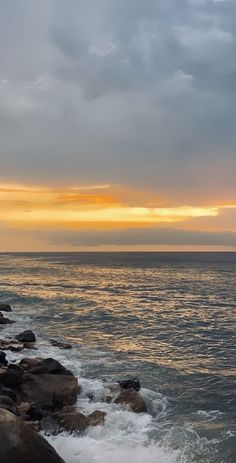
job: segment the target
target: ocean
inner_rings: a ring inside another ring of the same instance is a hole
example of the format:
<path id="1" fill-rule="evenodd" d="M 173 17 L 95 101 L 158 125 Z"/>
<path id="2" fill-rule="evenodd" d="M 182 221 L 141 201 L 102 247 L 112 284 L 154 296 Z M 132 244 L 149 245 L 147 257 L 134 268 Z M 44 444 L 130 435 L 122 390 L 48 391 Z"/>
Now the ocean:
<path id="1" fill-rule="evenodd" d="M 0 327 L 0 337 L 16 334 L 25 329 L 31 329 L 37 334 L 38 356 L 55 357 L 76 374 L 82 387 L 82 392 L 78 399 L 78 408 L 87 414 L 97 409 L 107 411 L 105 426 L 89 428 L 83 436 L 77 437 L 64 433 L 57 436 L 46 436 L 67 463 L 186 463 L 236 463 L 236 253 L 13 253 L 0 255 L 0 302 L 11 303 L 13 310 L 12 317 L 17 323 L 8 327 Z M 140 392 L 145 399 L 149 413 L 137 415 L 119 405 L 105 403 L 105 399 L 111 383 L 132 377 L 138 377 L 142 385 Z M 73 348 L 67 351 L 50 346 L 50 338 L 67 340 L 73 344 Z M 22 354 L 11 353 L 11 360 L 19 359 Z M 36 356 L 30 350 L 27 355 Z"/>

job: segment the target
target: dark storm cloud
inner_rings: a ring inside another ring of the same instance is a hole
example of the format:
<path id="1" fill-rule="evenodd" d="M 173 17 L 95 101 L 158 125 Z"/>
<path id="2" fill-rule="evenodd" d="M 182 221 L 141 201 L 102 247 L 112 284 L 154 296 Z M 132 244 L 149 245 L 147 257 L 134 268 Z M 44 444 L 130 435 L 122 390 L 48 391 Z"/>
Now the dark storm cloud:
<path id="1" fill-rule="evenodd" d="M 213 198 L 220 194 L 226 198 L 235 193 L 235 181 L 233 173 L 236 167 L 235 153 L 236 79 L 236 5 L 234 0 L 148 0 L 86 0 L 43 0 L 39 2 L 32 0 L 0 0 L 0 138 L 1 178 L 41 183 L 100 182 L 135 184 L 141 187 L 153 187 L 161 191 L 167 190 L 182 199 L 187 194 L 191 198 L 208 195 Z"/>
<path id="2" fill-rule="evenodd" d="M 236 247 L 236 233 L 232 232 L 211 232 L 187 230 L 175 229 L 170 229 L 139 229 L 117 230 L 101 230 L 93 231 L 89 230 L 76 232 L 52 232 L 45 235 L 52 245 L 68 245 L 72 247 L 81 246 L 101 246 L 106 245 L 111 246 L 154 245 L 193 246 L 223 246 Z"/>

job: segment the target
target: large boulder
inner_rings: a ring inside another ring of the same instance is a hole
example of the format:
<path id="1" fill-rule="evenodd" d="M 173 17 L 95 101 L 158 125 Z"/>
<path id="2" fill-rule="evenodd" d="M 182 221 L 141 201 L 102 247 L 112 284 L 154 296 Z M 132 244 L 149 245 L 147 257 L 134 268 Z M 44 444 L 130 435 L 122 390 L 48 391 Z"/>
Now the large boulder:
<path id="1" fill-rule="evenodd" d="M 52 358 L 46 358 L 48 359 L 43 359 L 39 365 L 31 368 L 29 372 L 33 374 L 40 374 L 38 375 L 45 374 L 66 375 L 73 375 L 72 372 L 71 372 L 61 365 L 61 363 L 56 360 Z"/>
<path id="2" fill-rule="evenodd" d="M 13 414 L 6 410 L 0 408 L 0 461 L 3 463 L 60 463 L 64 463 L 60 457 L 48 442 L 20 419 Z"/>
<path id="3" fill-rule="evenodd" d="M 27 330 L 14 337 L 20 342 L 25 343 L 29 343 L 36 342 L 36 338 L 34 333 L 30 330 Z"/>
<path id="4" fill-rule="evenodd" d="M 21 395 L 23 400 L 27 402 L 39 403 L 53 400 L 52 401 L 56 407 L 60 408 L 66 405 L 73 405 L 76 401 L 78 391 L 79 391 L 77 378 L 71 375 L 58 375 L 46 374 L 36 375 L 29 373 L 25 373 L 24 377 L 24 381 L 20 388 Z"/>
<path id="5" fill-rule="evenodd" d="M 11 312 L 12 312 L 12 309 L 10 305 L 8 304 L 0 303 L 0 311 Z"/>
<path id="6" fill-rule="evenodd" d="M 147 413 L 147 408 L 144 400 L 135 390 L 131 389 L 123 390 L 115 400 L 114 403 L 128 405 L 131 409 L 133 411 L 137 413 Z"/>

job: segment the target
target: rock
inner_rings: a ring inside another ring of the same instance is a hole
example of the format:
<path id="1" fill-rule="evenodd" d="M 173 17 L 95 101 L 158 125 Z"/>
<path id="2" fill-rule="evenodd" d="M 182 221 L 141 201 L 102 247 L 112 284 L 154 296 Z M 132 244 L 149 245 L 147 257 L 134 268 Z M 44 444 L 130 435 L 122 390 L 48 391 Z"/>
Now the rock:
<path id="1" fill-rule="evenodd" d="M 10 345 L 8 348 L 8 350 L 10 350 L 12 352 L 19 352 L 23 350 L 23 347 L 19 346 L 14 346 Z"/>
<path id="2" fill-rule="evenodd" d="M 64 375 L 69 375 L 73 376 L 72 372 L 71 372 L 61 365 L 61 363 L 56 360 L 52 358 L 48 358 L 42 360 L 41 364 L 37 366 L 30 369 L 29 372 L 33 374 L 39 374 L 39 375 L 43 374 Z"/>
<path id="3" fill-rule="evenodd" d="M 23 382 L 23 371 L 18 366 L 14 365 L 9 365 L 7 369 L 4 372 L 0 372 L 0 384 L 6 387 L 16 387 L 20 386 Z"/>
<path id="4" fill-rule="evenodd" d="M 72 347 L 72 345 L 68 343 L 63 342 L 52 339 L 51 341 L 50 339 L 50 343 L 55 347 L 58 347 L 64 349 L 71 349 Z"/>
<path id="5" fill-rule="evenodd" d="M 23 358 L 20 363 L 19 366 L 25 370 L 29 370 L 33 368 L 41 365 L 43 360 L 42 358 Z"/>
<path id="6" fill-rule="evenodd" d="M 56 375 L 48 374 L 36 375 L 29 373 L 25 373 L 24 377 L 24 381 L 20 388 L 21 393 L 23 401 L 27 401 L 35 403 L 40 403 L 46 401 L 52 400 L 55 406 L 56 407 L 61 408 L 66 405 L 73 405 L 76 401 L 78 389 L 78 383 L 77 378 L 71 375 Z"/>
<path id="7" fill-rule="evenodd" d="M 24 342 L 23 344 L 23 348 L 26 349 L 38 350 L 37 349 L 37 348 L 34 343 L 30 342 Z"/>
<path id="8" fill-rule="evenodd" d="M 2 409 L 0 411 L 0 461 L 3 463 L 32 463 L 30 462 L 39 463 L 64 463 L 63 461 L 56 452 L 46 440 L 29 426 L 13 414 L 6 410 Z"/>
<path id="9" fill-rule="evenodd" d="M 104 425 L 105 422 L 106 412 L 101 411 L 97 410 L 95 411 L 89 415 L 87 417 L 88 424 L 92 426 L 103 425 Z"/>
<path id="10" fill-rule="evenodd" d="M 124 380 L 119 382 L 120 387 L 123 389 L 133 389 L 138 392 L 139 391 L 141 387 L 140 382 L 138 378 L 131 378 L 133 379 Z"/>
<path id="11" fill-rule="evenodd" d="M 15 403 L 11 398 L 5 395 L 0 395 L 0 409 L 5 409 L 15 414 L 17 414 L 18 411 Z"/>
<path id="12" fill-rule="evenodd" d="M 56 415 L 55 418 L 58 423 L 67 431 L 73 433 L 80 433 L 84 431 L 88 426 L 88 421 L 86 417 L 86 416 L 81 413 L 77 412 L 73 412 L 75 413 L 61 413 Z"/>
<path id="13" fill-rule="evenodd" d="M 12 312 L 12 309 L 10 305 L 9 304 L 5 304 L 1 303 L 0 306 L 0 311 L 11 312 Z"/>
<path id="14" fill-rule="evenodd" d="M 31 407 L 31 403 L 29 402 L 21 402 L 19 406 L 18 405 L 18 410 L 20 415 L 26 415 L 29 411 Z"/>
<path id="15" fill-rule="evenodd" d="M 132 411 L 136 412 L 137 413 L 147 413 L 147 408 L 144 400 L 135 390 L 131 389 L 127 389 L 122 392 L 121 393 L 115 400 L 114 403 L 119 404 L 129 405 Z"/>
<path id="16" fill-rule="evenodd" d="M 45 417 L 47 416 L 55 411 L 55 406 L 53 402 L 53 400 L 47 400 L 47 401 L 31 404 L 29 409 L 27 413 L 32 420 L 40 420 Z"/>
<path id="17" fill-rule="evenodd" d="M 15 323 L 15 322 L 7 318 L 3 317 L 1 317 L 0 320 L 0 325 L 12 324 Z"/>
<path id="18" fill-rule="evenodd" d="M 40 430 L 40 425 L 39 421 L 26 421 L 24 422 L 28 425 L 26 426 L 30 426 L 34 431 L 39 432 Z"/>
<path id="19" fill-rule="evenodd" d="M 6 355 L 5 352 L 1 351 L 0 352 L 0 365 L 6 366 L 8 363 L 6 359 Z"/>
<path id="20" fill-rule="evenodd" d="M 27 330 L 15 336 L 15 340 L 16 338 L 19 342 L 26 343 L 24 342 L 29 343 L 36 342 L 36 338 L 34 334 L 31 330 Z"/>
<path id="21" fill-rule="evenodd" d="M 10 389 L 7 387 L 2 386 L 4 385 L 0 385 L 0 394 L 6 396 L 10 397 L 17 406 L 21 401 L 21 400 L 18 394 L 17 395 L 17 391 Z"/>

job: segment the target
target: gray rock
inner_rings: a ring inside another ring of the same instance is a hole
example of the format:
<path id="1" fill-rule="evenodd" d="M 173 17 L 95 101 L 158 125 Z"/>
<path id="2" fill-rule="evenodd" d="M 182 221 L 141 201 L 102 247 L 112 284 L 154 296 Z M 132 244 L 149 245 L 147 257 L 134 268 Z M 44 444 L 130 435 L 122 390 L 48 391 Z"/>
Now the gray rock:
<path id="1" fill-rule="evenodd" d="M 0 462 L 5 463 L 64 463 L 64 462 L 49 443 L 44 438 L 38 434 L 29 426 L 13 414 L 6 410 L 0 408 Z"/>

